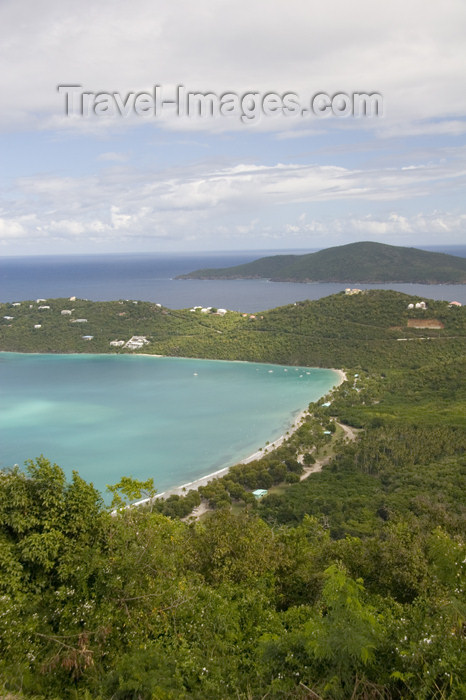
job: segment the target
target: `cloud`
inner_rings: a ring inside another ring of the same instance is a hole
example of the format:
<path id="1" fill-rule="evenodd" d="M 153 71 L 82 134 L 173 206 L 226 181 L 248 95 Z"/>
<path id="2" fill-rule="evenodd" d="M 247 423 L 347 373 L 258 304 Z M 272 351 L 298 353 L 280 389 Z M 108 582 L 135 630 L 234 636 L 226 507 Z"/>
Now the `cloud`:
<path id="1" fill-rule="evenodd" d="M 168 3 L 161 0 L 135 0 L 131 4 L 118 0 L 96 3 L 91 0 L 71 1 L 4 0 L 0 5 L 0 62 L 9 68 L 0 73 L 0 88 L 4 106 L 0 118 L 4 129 L 48 127 L 85 128 L 82 120 L 74 125 L 63 117 L 63 99 L 56 89 L 57 84 L 79 83 L 89 90 L 126 92 L 152 89 L 156 83 L 169 88 L 183 83 L 188 89 L 217 92 L 258 90 L 293 91 L 307 97 L 321 90 L 328 92 L 378 91 L 384 95 L 386 116 L 378 129 L 411 127 L 422 114 L 424 120 L 450 116 L 449 129 L 459 129 L 457 118 L 465 113 L 466 94 L 460 87 L 464 81 L 466 4 L 460 0 L 418 0 L 375 3 L 371 0 L 332 0 L 318 7 L 300 0 L 257 0 L 253 3 L 240 0 L 232 4 L 226 0 Z M 175 118 L 156 122 L 170 129 L 193 129 L 200 124 Z M 290 123 L 261 120 L 260 129 L 290 130 Z M 220 123 L 200 123 L 206 129 L 244 128 L 222 119 Z M 113 121 L 113 128 L 125 127 L 122 119 Z M 325 122 L 318 121 L 318 128 L 326 130 Z"/>
<path id="2" fill-rule="evenodd" d="M 0 4 L 0 62 L 9 68 L 0 72 L 0 133 L 17 132 L 8 146 L 0 199 L 0 241 L 48 240 L 85 243 L 145 242 L 201 245 L 276 240 L 285 245 L 287 236 L 296 241 L 328 234 L 327 221 L 333 221 L 334 235 L 417 236 L 423 225 L 431 236 L 442 231 L 459 236 L 451 217 L 456 205 L 461 226 L 466 175 L 466 149 L 457 143 L 466 132 L 466 93 L 464 89 L 466 3 L 462 0 L 393 0 L 387 4 L 368 0 L 329 0 L 318 5 L 297 0 L 236 0 L 167 1 L 163 0 L 105 0 L 101 2 L 65 0 L 3 0 Z M 384 98 L 384 117 L 372 119 L 264 118 L 251 125 L 221 117 L 210 120 L 177 118 L 171 108 L 155 118 L 72 119 L 64 115 L 64 99 L 56 85 L 76 83 L 91 91 L 150 91 L 159 84 L 167 97 L 180 83 L 193 92 L 295 92 L 304 102 L 317 92 L 379 92 Z M 445 212 L 437 217 L 415 213 L 435 209 Z"/>
<path id="3" fill-rule="evenodd" d="M 19 220 L 15 220 L 0 218 L 0 241 L 4 241 L 10 239 L 16 239 L 21 238 L 27 235 L 26 230 Z"/>
<path id="4" fill-rule="evenodd" d="M 312 220 L 308 221 L 306 215 L 302 215 L 299 221 L 293 224 L 288 224 L 286 228 L 289 235 L 301 238 L 307 234 L 330 237 L 334 244 L 339 242 L 340 237 L 344 236 L 340 242 L 345 242 L 363 240 L 375 240 L 379 239 L 402 245 L 418 243 L 423 244 L 435 240 L 439 234 L 448 234 L 450 242 L 463 243 L 466 226 L 466 213 L 434 211 L 430 212 L 421 212 L 408 216 L 394 212 L 381 216 L 368 215 L 360 217 L 349 216 L 324 220 Z"/>
<path id="5" fill-rule="evenodd" d="M 270 166 L 248 163 L 222 167 L 203 164 L 158 172 L 115 167 L 92 176 L 70 177 L 40 176 L 19 178 L 15 184 L 15 199 L 4 203 L 0 228 L 0 239 L 24 236 L 70 240 L 102 240 L 162 239 L 210 241 L 216 232 L 229 231 L 225 236 L 274 236 L 279 239 L 327 232 L 323 219 L 308 219 L 307 212 L 315 205 L 323 206 L 331 203 L 386 206 L 386 202 L 403 203 L 417 197 L 434 196 L 440 185 L 451 193 L 464 191 L 466 176 L 466 159 L 458 154 L 457 161 L 432 163 L 361 169 L 314 164 L 278 163 Z M 332 220 L 331 230 L 370 236 L 417 234 L 425 228 L 426 233 L 445 232 L 457 233 L 464 224 L 463 214 L 459 215 L 455 226 L 452 215 L 406 217 L 396 212 L 388 216 L 367 215 L 355 218 L 350 214 Z M 296 221 L 287 221 L 287 210 L 296 210 Z"/>
<path id="6" fill-rule="evenodd" d="M 99 155 L 98 158 L 99 161 L 118 162 L 126 162 L 128 159 L 128 155 L 124 153 L 112 152 L 104 152 Z"/>

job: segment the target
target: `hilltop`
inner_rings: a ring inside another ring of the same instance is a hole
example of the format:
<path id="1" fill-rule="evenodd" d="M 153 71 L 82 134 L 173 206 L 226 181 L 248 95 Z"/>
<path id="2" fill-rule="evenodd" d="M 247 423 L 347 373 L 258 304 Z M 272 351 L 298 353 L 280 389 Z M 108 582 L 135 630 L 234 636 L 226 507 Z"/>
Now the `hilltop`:
<path id="1" fill-rule="evenodd" d="M 178 279 L 245 279 L 264 278 L 272 281 L 305 282 L 415 283 L 436 284 L 452 283 L 450 284 L 466 283 L 466 258 L 405 247 L 395 246 L 374 242 L 358 242 L 341 246 L 329 248 L 313 253 L 301 255 L 279 255 L 261 258 L 252 262 L 236 266 L 216 269 L 202 269 L 178 277 Z"/>

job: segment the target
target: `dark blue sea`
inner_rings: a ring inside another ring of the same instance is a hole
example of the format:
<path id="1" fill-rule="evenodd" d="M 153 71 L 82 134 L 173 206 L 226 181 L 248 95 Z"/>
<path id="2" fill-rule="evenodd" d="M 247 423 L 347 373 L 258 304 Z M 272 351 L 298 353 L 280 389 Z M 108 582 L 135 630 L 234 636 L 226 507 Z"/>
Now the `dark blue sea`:
<path id="1" fill-rule="evenodd" d="M 194 305 L 213 306 L 248 312 L 263 310 L 305 299 L 317 299 L 340 291 L 349 285 L 334 283 L 276 283 L 263 280 L 237 280 L 227 281 L 205 280 L 175 280 L 176 276 L 199 268 L 231 266 L 251 261 L 263 256 L 288 253 L 301 254 L 312 250 L 258 251 L 204 253 L 154 253 L 58 256 L 6 257 L 0 260 L 0 302 L 12 302 L 39 298 L 76 297 L 95 300 L 131 299 L 153 301 L 172 308 L 186 308 Z M 356 279 L 353 283 L 363 288 L 388 288 L 427 298 L 454 300 L 466 304 L 466 285 L 429 285 L 407 284 L 374 285 L 360 284 Z M 466 257 L 466 246 L 426 247 L 425 249 Z"/>

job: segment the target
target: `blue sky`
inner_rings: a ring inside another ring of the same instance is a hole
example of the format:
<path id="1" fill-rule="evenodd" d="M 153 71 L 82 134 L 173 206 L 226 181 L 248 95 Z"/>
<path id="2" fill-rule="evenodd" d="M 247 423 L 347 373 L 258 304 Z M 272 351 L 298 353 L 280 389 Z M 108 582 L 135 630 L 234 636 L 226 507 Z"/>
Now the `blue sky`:
<path id="1" fill-rule="evenodd" d="M 466 135 L 465 48 L 466 5 L 463 0 L 393 0 L 389 4 L 363 0 L 307 0 L 237 0 L 234 4 L 225 0 L 102 2 L 59 0 L 3 0 L 0 6 L 0 90 L 0 255 L 166 251 L 314 249 L 359 240 L 373 240 L 400 245 L 443 245 L 466 243 Z M 180 83 L 188 90 L 215 93 L 295 93 L 306 106 L 315 93 L 379 93 L 383 98 L 383 117 L 262 116 L 252 124 L 221 115 L 214 118 L 178 117 L 170 109 L 157 116 L 65 116 L 63 96 L 56 86 L 74 82 L 91 92 L 150 92 L 157 83 L 168 97 Z"/>

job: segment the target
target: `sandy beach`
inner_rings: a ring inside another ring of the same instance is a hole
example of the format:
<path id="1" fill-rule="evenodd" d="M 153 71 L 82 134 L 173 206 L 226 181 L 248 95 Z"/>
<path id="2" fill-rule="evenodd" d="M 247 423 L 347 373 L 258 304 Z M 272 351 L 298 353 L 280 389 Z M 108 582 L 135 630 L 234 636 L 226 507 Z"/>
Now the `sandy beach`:
<path id="1" fill-rule="evenodd" d="M 215 479 L 220 478 L 226 475 L 231 467 L 237 464 L 246 464 L 261 458 L 265 454 L 270 451 L 279 447 L 301 424 L 303 419 L 308 413 L 308 408 L 298 414 L 287 432 L 247 457 L 228 466 L 180 486 L 169 489 L 157 494 L 154 499 L 167 498 L 173 495 L 177 495 L 181 496 L 186 495 L 189 490 L 195 490 Z M 339 386 L 347 379 L 346 373 L 340 369 L 330 368 L 339 375 L 339 380 L 330 391 Z M 151 500 L 147 498 L 134 503 L 133 505 L 142 505 L 147 503 Z"/>

